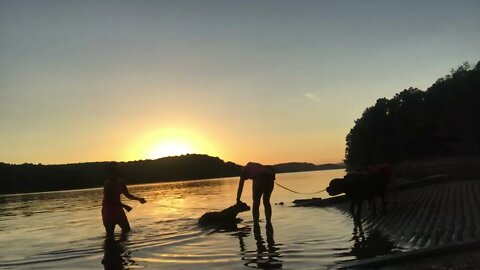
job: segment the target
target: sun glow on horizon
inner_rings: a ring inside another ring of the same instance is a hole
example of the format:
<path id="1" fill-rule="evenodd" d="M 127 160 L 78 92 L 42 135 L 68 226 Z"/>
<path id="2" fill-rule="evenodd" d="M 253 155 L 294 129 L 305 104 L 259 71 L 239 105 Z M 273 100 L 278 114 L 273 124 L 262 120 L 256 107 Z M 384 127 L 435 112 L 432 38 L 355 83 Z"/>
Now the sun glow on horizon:
<path id="1" fill-rule="evenodd" d="M 154 146 L 152 150 L 147 154 L 147 158 L 151 159 L 155 159 L 170 156 L 175 156 L 187 154 L 195 153 L 194 147 L 187 143 L 179 140 L 171 139 L 173 140 L 166 140 Z"/>
<path id="2" fill-rule="evenodd" d="M 128 159 L 156 159 L 169 156 L 175 156 L 187 154 L 199 154 L 218 155 L 216 148 L 212 145 L 211 140 L 208 140 L 199 133 L 189 129 L 181 128 L 165 128 L 149 132 L 137 141 L 137 143 L 127 152 Z"/>

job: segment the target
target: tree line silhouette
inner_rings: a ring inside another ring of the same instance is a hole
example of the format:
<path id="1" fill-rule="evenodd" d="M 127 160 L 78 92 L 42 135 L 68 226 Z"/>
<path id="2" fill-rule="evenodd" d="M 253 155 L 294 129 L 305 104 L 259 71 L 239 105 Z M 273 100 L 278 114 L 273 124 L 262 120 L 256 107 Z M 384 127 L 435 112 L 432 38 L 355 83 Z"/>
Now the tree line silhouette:
<path id="1" fill-rule="evenodd" d="M 92 162 L 90 163 L 62 164 L 62 165 L 23 164 L 19 165 L 0 163 L 0 194 L 32 192 L 88 188 L 102 186 L 107 176 L 105 167 L 108 162 Z M 235 176 L 239 175 L 241 166 L 231 162 L 225 162 L 219 158 L 206 155 L 191 154 L 173 157 L 167 157 L 154 160 L 146 160 L 123 162 L 118 162 L 121 178 L 126 180 L 128 184 L 162 182 L 180 180 L 189 180 L 215 178 Z"/>
<path id="2" fill-rule="evenodd" d="M 0 194 L 22 193 L 98 187 L 102 186 L 107 176 L 105 168 L 108 162 L 97 162 L 55 165 L 47 165 L 26 163 L 20 165 L 0 163 Z M 128 184 L 133 184 L 189 180 L 206 179 L 239 176 L 242 167 L 232 162 L 224 162 L 221 158 L 197 154 L 189 154 L 180 156 L 168 157 L 152 160 L 143 160 L 118 163 L 121 178 L 126 180 Z M 311 163 L 304 163 L 292 162 L 274 165 L 276 173 L 334 169 L 344 168 L 343 164 L 331 164 L 315 165 Z"/>
<path id="3" fill-rule="evenodd" d="M 374 105 L 366 109 L 346 137 L 346 147 L 345 160 L 348 170 L 361 170 L 371 165 L 383 163 L 393 163 L 405 160 L 428 157 L 463 156 L 478 156 L 480 152 L 480 129 L 476 128 L 480 120 L 480 60 L 473 68 L 466 62 L 446 76 L 439 79 L 425 91 L 415 88 L 409 88 L 397 93 L 392 99 L 379 98 Z M 83 163 L 55 165 L 27 164 L 17 165 L 0 163 L 0 194 L 45 191 L 97 187 L 101 186 L 106 177 L 105 170 L 106 162 Z M 241 166 L 231 162 L 225 162 L 219 158 L 206 155 L 191 154 L 175 157 L 168 157 L 155 160 L 143 160 L 118 163 L 123 178 L 131 184 L 239 176 Z M 275 165 L 277 172 L 287 172 L 343 168 L 337 164 L 315 165 L 308 163 L 286 163 Z"/>
<path id="4" fill-rule="evenodd" d="M 480 61 L 473 67 L 467 62 L 457 68 L 451 70 L 450 74 L 440 78 L 425 91 L 412 87 L 397 93 L 392 99 L 382 98 L 378 99 L 374 105 L 366 109 L 346 137 L 346 149 L 345 160 L 348 170 L 361 170 L 375 164 L 390 163 L 419 158 L 465 156 L 475 156 L 480 154 L 480 130 L 477 126 L 480 122 Z"/>

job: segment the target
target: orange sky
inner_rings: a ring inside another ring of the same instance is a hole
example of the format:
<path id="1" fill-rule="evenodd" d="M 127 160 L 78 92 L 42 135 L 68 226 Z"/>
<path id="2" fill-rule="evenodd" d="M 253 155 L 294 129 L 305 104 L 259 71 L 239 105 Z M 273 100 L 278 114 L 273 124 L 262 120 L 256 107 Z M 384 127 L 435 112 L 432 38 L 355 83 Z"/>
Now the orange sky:
<path id="1" fill-rule="evenodd" d="M 479 1 L 372 2 L 366 1 L 307 1 L 302 5 L 289 1 L 166 1 L 110 3 L 99 1 L 46 1 L 40 2 L 0 1 L 0 158 L 0 162 L 17 163 L 64 163 L 94 161 L 147 159 L 190 152 L 208 154 L 241 164 L 252 161 L 270 164 L 293 161 L 320 163 L 341 162 L 344 157 L 345 137 L 365 108 L 374 104 L 377 98 L 392 97 L 395 93 L 412 86 L 425 89 L 437 79 L 465 61 L 477 62 L 480 54 Z"/>

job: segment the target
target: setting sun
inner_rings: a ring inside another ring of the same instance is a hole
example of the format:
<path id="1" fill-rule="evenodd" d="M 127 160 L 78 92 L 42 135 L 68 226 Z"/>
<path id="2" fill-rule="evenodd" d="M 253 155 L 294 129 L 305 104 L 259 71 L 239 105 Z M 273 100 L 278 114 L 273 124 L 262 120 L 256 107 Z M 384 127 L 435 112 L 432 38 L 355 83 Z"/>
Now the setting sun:
<path id="1" fill-rule="evenodd" d="M 175 156 L 194 153 L 201 154 L 218 155 L 216 149 L 204 135 L 191 129 L 171 127 L 146 132 L 146 134 L 137 140 L 130 150 L 126 153 L 127 159 L 155 159 L 170 156 Z"/>
<path id="2" fill-rule="evenodd" d="M 157 145 L 154 146 L 150 153 L 147 154 L 147 158 L 153 159 L 170 156 L 174 156 L 192 153 L 196 152 L 195 151 L 193 147 L 187 143 L 180 141 L 172 140 L 168 140 L 163 142 L 162 142 Z"/>

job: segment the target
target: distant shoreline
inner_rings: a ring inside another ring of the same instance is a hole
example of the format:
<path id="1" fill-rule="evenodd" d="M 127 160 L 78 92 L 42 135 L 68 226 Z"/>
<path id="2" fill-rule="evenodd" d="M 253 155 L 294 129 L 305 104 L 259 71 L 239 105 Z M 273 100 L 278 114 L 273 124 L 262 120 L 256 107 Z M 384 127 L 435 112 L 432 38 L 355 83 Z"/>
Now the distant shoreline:
<path id="1" fill-rule="evenodd" d="M 25 195 L 43 194 L 54 193 L 65 192 L 86 191 L 100 189 L 102 189 L 102 186 L 95 186 L 97 187 L 92 187 L 72 189 L 52 190 L 34 192 L 14 193 L 0 193 L 0 197 L 20 196 Z M 164 181 L 144 183 L 140 183 L 130 184 L 127 181 L 127 185 L 130 187 L 145 186 L 162 184 L 166 184 L 180 182 L 188 182 L 205 181 L 209 181 L 220 180 L 226 178 L 233 178 L 239 176 L 231 176 L 227 177 L 209 178 L 201 179 L 179 180 Z M 341 170 L 346 168 L 332 168 L 330 169 L 325 169 L 311 170 L 303 171 L 285 172 L 281 172 L 277 174 L 305 173 L 318 171 Z"/>
<path id="2" fill-rule="evenodd" d="M 45 192 L 88 189 L 101 187 L 106 178 L 105 167 L 108 162 L 93 162 L 89 163 L 63 164 L 58 165 L 26 164 L 17 165 L 0 163 L 0 194 L 27 194 Z M 225 162 L 219 158 L 206 155 L 191 154 L 179 156 L 162 158 L 155 160 L 146 160 L 126 162 L 118 162 L 121 176 L 131 185 L 212 179 L 239 176 L 242 166 L 231 162 Z M 339 169 L 345 169 L 345 164 L 326 164 L 316 165 L 311 163 L 291 162 L 273 165 L 277 173 L 300 172 Z"/>

